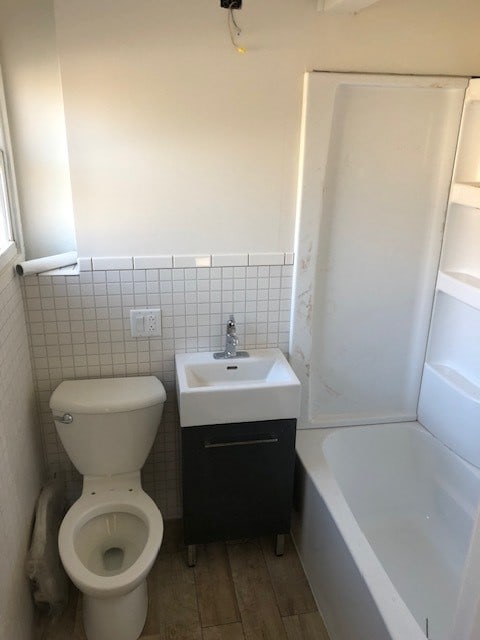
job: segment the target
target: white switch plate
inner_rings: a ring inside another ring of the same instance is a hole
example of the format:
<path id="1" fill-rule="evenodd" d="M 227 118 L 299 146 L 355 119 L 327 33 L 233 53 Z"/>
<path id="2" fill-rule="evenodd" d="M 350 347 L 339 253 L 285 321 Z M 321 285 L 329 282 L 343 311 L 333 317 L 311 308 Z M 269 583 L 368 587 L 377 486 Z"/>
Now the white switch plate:
<path id="1" fill-rule="evenodd" d="M 161 309 L 130 309 L 130 324 L 132 337 L 148 337 L 161 336 Z"/>

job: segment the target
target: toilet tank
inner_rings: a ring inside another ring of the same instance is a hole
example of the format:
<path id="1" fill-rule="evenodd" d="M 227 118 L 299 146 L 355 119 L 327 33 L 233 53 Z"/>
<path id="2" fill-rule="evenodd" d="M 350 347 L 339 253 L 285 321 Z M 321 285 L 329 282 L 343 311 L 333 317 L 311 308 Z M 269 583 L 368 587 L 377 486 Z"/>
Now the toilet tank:
<path id="1" fill-rule="evenodd" d="M 56 388 L 51 397 L 50 404 L 59 437 L 71 461 L 82 475 L 111 475 L 139 471 L 142 467 L 153 444 L 159 425 L 166 396 L 165 390 L 161 382 L 153 376 L 113 378 L 64 381 Z"/>

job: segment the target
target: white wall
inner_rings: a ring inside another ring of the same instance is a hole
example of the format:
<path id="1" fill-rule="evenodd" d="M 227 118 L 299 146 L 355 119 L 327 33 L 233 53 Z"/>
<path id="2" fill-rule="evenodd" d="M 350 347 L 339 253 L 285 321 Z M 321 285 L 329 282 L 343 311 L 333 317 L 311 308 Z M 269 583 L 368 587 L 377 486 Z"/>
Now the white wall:
<path id="1" fill-rule="evenodd" d="M 244 56 L 234 53 L 226 32 L 226 11 L 220 9 L 218 0 L 183 3 L 174 0 L 0 0 L 0 5 L 36 5 L 37 23 L 51 25 L 54 1 L 57 44 L 51 42 L 51 28 L 44 28 L 40 39 L 50 56 L 49 81 L 58 88 L 54 49 L 58 45 L 66 119 L 76 227 L 80 252 L 84 255 L 137 255 L 224 251 L 280 251 L 292 249 L 302 80 L 303 70 L 319 69 L 441 74 L 480 74 L 480 4 L 475 0 L 382 0 L 356 15 L 331 16 L 317 11 L 317 0 L 245 0 L 243 10 L 237 14 L 244 31 L 241 40 L 249 52 Z M 14 133 L 21 131 L 21 120 L 31 123 L 36 111 L 35 105 L 16 80 L 29 68 L 28 86 L 39 86 L 49 65 L 37 68 L 35 46 L 23 40 L 21 65 L 11 53 L 22 22 L 14 22 L 3 51 L 18 125 Z M 51 192 L 66 185 L 64 177 L 40 183 L 35 178 L 35 160 L 42 156 L 44 132 L 29 130 L 16 136 L 21 161 L 30 164 L 20 177 L 25 216 L 29 222 L 39 219 L 37 201 L 57 201 Z M 57 120 L 61 119 L 61 94 L 56 95 Z M 37 246 L 45 243 L 38 231 Z"/>
<path id="2" fill-rule="evenodd" d="M 24 569 L 35 502 L 39 492 L 42 472 L 42 455 L 39 443 L 40 432 L 35 415 L 35 400 L 27 334 L 19 278 L 13 275 L 13 268 L 11 264 L 0 273 L 0 407 L 0 466 L 1 470 L 0 497 L 0 633 L 1 639 L 31 640 L 33 633 L 33 608 Z"/>
<path id="3" fill-rule="evenodd" d="M 289 249 L 292 244 L 298 113 L 303 51 L 294 51 L 279 32 L 280 58 L 276 60 L 274 3 L 270 5 L 269 25 L 265 25 L 266 14 L 241 14 L 248 54 L 240 57 L 231 47 L 226 30 L 226 11 L 219 8 L 217 1 L 182 3 L 119 0 L 113 12 L 110 2 L 56 2 L 57 31 L 62 70 L 79 248 L 83 255 L 183 253 L 210 253 L 215 246 L 224 251 L 273 251 Z M 296 14 L 289 11 L 288 21 Z"/>
<path id="4" fill-rule="evenodd" d="M 63 105 L 58 58 L 56 48 L 53 0 L 0 0 L 0 63 L 2 67 L 12 140 L 14 147 L 20 205 L 23 212 L 23 233 L 27 258 L 33 258 L 75 249 L 75 240 Z"/>

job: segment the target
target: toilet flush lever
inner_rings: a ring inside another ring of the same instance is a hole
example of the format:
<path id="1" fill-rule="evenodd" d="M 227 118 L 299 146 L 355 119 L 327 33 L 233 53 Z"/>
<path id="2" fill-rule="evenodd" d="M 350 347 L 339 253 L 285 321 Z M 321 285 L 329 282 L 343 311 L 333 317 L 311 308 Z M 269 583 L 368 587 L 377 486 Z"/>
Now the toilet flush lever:
<path id="1" fill-rule="evenodd" d="M 63 424 L 71 424 L 73 421 L 73 417 L 70 413 L 66 413 L 62 416 L 54 416 L 54 420 L 59 422 Z"/>

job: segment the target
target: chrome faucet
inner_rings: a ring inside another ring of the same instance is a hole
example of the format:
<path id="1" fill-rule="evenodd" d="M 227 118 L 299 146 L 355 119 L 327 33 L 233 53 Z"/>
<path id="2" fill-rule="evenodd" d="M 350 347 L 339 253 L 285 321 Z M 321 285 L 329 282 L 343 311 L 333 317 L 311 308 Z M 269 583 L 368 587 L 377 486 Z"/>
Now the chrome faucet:
<path id="1" fill-rule="evenodd" d="M 233 314 L 231 314 L 227 323 L 226 330 L 226 337 L 225 350 L 222 352 L 214 353 L 214 359 L 220 359 L 224 358 L 227 359 L 232 358 L 247 357 L 250 355 L 245 351 L 237 351 L 237 347 L 239 342 L 236 331 L 236 323 Z"/>
<path id="2" fill-rule="evenodd" d="M 227 323 L 226 334 L 225 357 L 230 358 L 236 357 L 237 353 L 237 349 L 236 348 L 239 342 L 236 332 L 236 325 L 234 316 L 231 314 Z"/>

